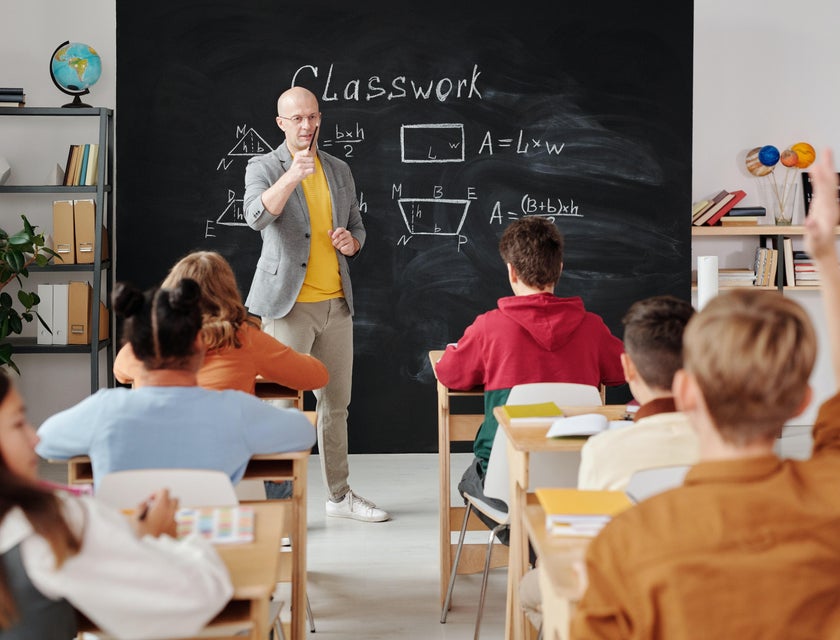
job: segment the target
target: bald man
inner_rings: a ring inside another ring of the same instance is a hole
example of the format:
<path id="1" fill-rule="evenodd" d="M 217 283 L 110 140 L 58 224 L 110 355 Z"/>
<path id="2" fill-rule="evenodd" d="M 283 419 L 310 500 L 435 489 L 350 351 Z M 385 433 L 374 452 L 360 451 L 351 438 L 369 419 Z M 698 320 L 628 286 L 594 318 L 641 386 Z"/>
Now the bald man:
<path id="1" fill-rule="evenodd" d="M 388 521 L 389 514 L 352 491 L 348 483 L 347 417 L 351 394 L 353 350 L 353 298 L 347 259 L 358 255 L 367 237 L 357 201 L 354 179 L 347 163 L 317 149 L 317 134 L 322 119 L 316 95 L 301 87 L 293 87 L 278 97 L 276 125 L 285 133 L 285 143 L 270 153 L 249 159 L 245 175 L 244 215 L 249 226 L 262 234 L 262 248 L 246 304 L 251 313 L 261 316 L 264 330 L 294 349 L 315 356 L 326 364 L 331 378 L 325 387 L 315 391 L 319 450 L 323 477 L 329 496 L 326 505 L 326 515 L 368 522 Z"/>

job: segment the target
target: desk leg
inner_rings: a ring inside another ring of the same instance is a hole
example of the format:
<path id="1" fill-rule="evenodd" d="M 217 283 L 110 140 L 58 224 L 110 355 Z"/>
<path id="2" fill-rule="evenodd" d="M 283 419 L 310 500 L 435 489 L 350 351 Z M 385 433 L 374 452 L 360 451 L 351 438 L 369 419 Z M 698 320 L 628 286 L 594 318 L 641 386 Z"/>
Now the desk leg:
<path id="1" fill-rule="evenodd" d="M 268 628 L 267 628 L 269 613 L 268 598 L 261 598 L 257 600 L 253 600 L 251 604 L 252 618 L 254 623 L 252 639 L 256 640 L 264 640 L 268 638 Z"/>
<path id="2" fill-rule="evenodd" d="M 438 401 L 439 467 L 439 527 L 440 573 L 440 606 L 444 604 L 452 567 L 451 544 L 450 499 L 450 434 L 449 415 L 450 411 L 449 398 L 446 387 L 437 383 Z"/>
<path id="3" fill-rule="evenodd" d="M 527 502 L 528 472 L 529 457 L 527 452 L 518 451 L 508 442 L 508 455 L 511 485 L 509 510 L 510 516 L 510 550 L 508 574 L 505 640 L 525 640 L 527 621 L 519 600 L 519 584 L 526 570 L 528 561 L 528 540 L 525 534 L 523 520 L 525 506 Z"/>
<path id="4" fill-rule="evenodd" d="M 291 630 L 292 640 L 303 640 L 306 636 L 307 565 L 306 560 L 307 548 L 306 544 L 307 522 L 306 498 L 307 476 L 307 458 L 298 458 L 293 461 L 293 491 L 292 508 L 293 512 L 292 569 L 291 602 Z"/>

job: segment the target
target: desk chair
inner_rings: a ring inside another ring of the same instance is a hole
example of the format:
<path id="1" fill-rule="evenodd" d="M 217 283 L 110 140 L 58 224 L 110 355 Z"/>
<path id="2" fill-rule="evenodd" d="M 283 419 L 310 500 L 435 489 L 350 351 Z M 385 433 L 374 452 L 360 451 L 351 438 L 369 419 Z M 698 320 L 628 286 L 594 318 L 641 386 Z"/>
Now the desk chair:
<path id="1" fill-rule="evenodd" d="M 676 465 L 652 468 L 636 471 L 631 477 L 625 491 L 632 501 L 636 503 L 683 484 L 684 478 L 690 467 L 689 465 Z"/>
<path id="2" fill-rule="evenodd" d="M 446 622 L 468 523 L 472 510 L 477 510 L 498 524 L 490 531 L 486 552 L 480 592 L 480 596 L 474 631 L 474 640 L 478 640 L 479 636 L 493 547 L 497 534 L 509 526 L 509 513 L 496 508 L 479 498 L 465 493 L 466 507 L 449 582 L 440 620 L 442 624 Z M 506 451 L 507 439 L 501 426 L 497 431 L 491 450 L 484 482 L 484 490 L 487 497 L 498 498 L 506 501 L 509 494 L 509 486 Z"/>
<path id="3" fill-rule="evenodd" d="M 134 508 L 156 491 L 162 488 L 168 489 L 172 497 L 178 498 L 180 506 L 196 507 L 215 506 L 234 506 L 240 504 L 230 477 L 222 471 L 203 469 L 137 469 L 109 473 L 103 476 L 96 491 L 95 498 L 118 509 Z M 195 638 L 216 638 L 232 636 L 246 629 L 241 626 L 231 632 L 230 625 L 211 625 Z M 280 617 L 284 603 L 280 600 L 271 602 L 270 617 L 276 639 L 286 640 Z"/>
<path id="4" fill-rule="evenodd" d="M 553 402 L 559 406 L 592 406 L 603 405 L 603 390 L 593 386 L 575 383 L 550 382 L 524 384 L 512 386 L 507 402 L 511 405 L 547 402 Z M 580 452 L 566 452 L 562 453 L 531 453 L 530 458 L 530 474 L 532 487 L 541 486 L 553 486 L 576 487 L 580 462 Z M 506 447 L 504 453 L 504 466 L 508 467 Z M 509 489 L 505 489 L 506 496 Z"/>
<path id="5" fill-rule="evenodd" d="M 559 406 L 591 406 L 602 405 L 603 394 L 597 387 L 574 383 L 528 383 L 512 387 L 506 404 L 525 404 L 552 401 Z M 497 534 L 509 525 L 509 513 L 493 507 L 481 499 L 465 494 L 467 506 L 460 534 L 454 562 L 441 615 L 441 624 L 446 622 L 469 516 L 474 508 L 498 524 L 491 531 L 486 552 L 474 638 L 478 640 L 489 572 L 490 557 Z M 580 453 L 564 452 L 548 454 L 535 453 L 530 456 L 530 486 L 576 486 L 580 459 Z M 510 491 L 510 478 L 507 451 L 508 440 L 503 429 L 499 427 L 494 438 L 484 482 L 484 495 L 509 503 Z"/>

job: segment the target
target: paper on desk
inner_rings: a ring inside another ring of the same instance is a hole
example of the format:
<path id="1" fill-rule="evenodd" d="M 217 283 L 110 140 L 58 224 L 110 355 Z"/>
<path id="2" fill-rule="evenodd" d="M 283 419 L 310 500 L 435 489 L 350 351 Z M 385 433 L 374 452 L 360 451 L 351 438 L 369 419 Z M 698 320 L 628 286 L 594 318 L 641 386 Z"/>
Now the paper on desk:
<path id="1" fill-rule="evenodd" d="M 559 418 L 553 421 L 551 426 L 546 433 L 546 438 L 569 437 L 581 437 L 594 435 L 603 431 L 633 425 L 631 420 L 608 420 L 605 416 L 595 413 L 587 413 L 574 416 Z"/>

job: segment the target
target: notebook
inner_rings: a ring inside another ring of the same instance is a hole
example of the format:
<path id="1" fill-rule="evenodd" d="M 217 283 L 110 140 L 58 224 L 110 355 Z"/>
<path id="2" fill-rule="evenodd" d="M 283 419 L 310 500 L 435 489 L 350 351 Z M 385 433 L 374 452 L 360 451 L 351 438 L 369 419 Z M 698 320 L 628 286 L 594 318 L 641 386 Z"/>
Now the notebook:
<path id="1" fill-rule="evenodd" d="M 195 532 L 214 544 L 246 543 L 254 541 L 254 527 L 255 513 L 251 506 L 239 506 L 184 508 L 178 510 L 175 517 L 177 536 L 180 539 Z"/>

